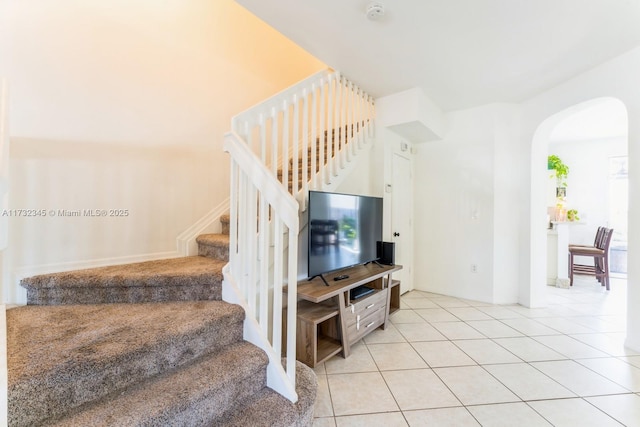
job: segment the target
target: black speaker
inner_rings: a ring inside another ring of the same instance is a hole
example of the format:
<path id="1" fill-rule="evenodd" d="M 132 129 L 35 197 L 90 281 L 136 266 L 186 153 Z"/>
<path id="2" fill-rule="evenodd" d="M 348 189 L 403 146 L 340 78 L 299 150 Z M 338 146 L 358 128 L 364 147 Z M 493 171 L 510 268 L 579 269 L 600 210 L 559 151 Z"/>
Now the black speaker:
<path id="1" fill-rule="evenodd" d="M 380 264 L 391 265 L 395 264 L 395 242 L 377 242 L 377 253 L 379 260 Z"/>

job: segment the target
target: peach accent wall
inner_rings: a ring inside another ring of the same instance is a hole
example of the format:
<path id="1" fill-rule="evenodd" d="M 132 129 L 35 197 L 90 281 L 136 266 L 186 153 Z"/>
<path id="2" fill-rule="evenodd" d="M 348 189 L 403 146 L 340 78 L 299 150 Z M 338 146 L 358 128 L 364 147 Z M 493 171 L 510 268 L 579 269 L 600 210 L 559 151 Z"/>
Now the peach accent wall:
<path id="1" fill-rule="evenodd" d="M 38 0 L 8 3 L 0 20 L 5 36 L 0 42 L 0 75 L 8 76 L 11 93 L 11 149 L 10 206 L 15 209 L 73 210 L 80 209 L 128 209 L 127 217 L 50 217 L 11 218 L 9 242 L 2 273 L 5 302 L 23 302 L 23 294 L 15 282 L 17 270 L 59 269 L 70 263 L 161 256 L 176 252 L 176 236 L 228 198 L 228 156 L 222 152 L 222 134 L 230 129 L 230 117 L 327 66 L 320 62 L 231 0 L 104 1 Z"/>

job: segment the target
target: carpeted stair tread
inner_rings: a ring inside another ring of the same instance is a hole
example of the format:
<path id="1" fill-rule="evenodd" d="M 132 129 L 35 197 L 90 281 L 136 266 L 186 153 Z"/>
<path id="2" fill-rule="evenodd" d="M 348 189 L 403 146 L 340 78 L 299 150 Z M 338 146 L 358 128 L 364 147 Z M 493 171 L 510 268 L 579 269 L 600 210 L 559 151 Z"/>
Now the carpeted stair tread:
<path id="1" fill-rule="evenodd" d="M 78 304 L 154 302 L 192 300 L 221 300 L 221 287 L 222 275 L 221 271 L 225 261 L 199 256 L 186 257 L 110 266 L 41 275 L 23 279 L 20 284 L 27 289 L 28 304 Z"/>
<path id="2" fill-rule="evenodd" d="M 229 242 L 230 236 L 227 234 L 202 234 L 197 237 L 196 241 L 198 245 L 198 254 L 203 257 L 208 257 L 228 262 L 229 258 Z"/>
<path id="3" fill-rule="evenodd" d="M 266 387 L 246 401 L 239 405 L 212 424 L 210 427 L 242 427 L 246 426 L 259 427 L 300 427 L 312 425 L 313 413 L 317 390 L 317 378 L 313 370 L 300 362 L 296 362 L 296 391 L 298 395 L 298 401 L 294 404 L 270 388 Z"/>
<path id="4" fill-rule="evenodd" d="M 242 330 L 245 313 L 241 307 L 220 301 L 203 301 L 142 304 L 114 304 L 19 307 L 7 311 L 7 352 L 9 388 L 9 417 L 12 425 L 30 425 L 45 415 L 61 414 L 72 408 L 172 368 L 189 363 L 202 355 L 217 351 L 242 340 Z"/>
<path id="5" fill-rule="evenodd" d="M 72 414 L 50 425 L 58 426 L 202 426 L 210 424 L 240 401 L 245 400 L 261 390 L 266 385 L 266 366 L 269 360 L 262 350 L 247 342 L 243 342 L 230 346 L 220 353 L 202 357 L 190 365 L 168 372 L 145 383 L 137 385 L 121 393 L 115 393 L 96 403 L 79 408 Z"/>
<path id="6" fill-rule="evenodd" d="M 68 287 L 108 286 L 117 281 L 123 281 L 138 285 L 142 283 L 148 286 L 162 286 L 164 278 L 178 279 L 184 276 L 210 278 L 219 277 L 221 268 L 224 264 L 199 256 L 175 258 L 93 268 L 34 276 L 21 281 L 22 286 L 37 287 L 53 287 L 62 285 Z"/>
<path id="7" fill-rule="evenodd" d="M 201 234 L 196 238 L 196 242 L 199 244 L 211 245 L 220 246 L 227 245 L 228 247 L 229 241 L 229 236 L 225 234 Z"/>

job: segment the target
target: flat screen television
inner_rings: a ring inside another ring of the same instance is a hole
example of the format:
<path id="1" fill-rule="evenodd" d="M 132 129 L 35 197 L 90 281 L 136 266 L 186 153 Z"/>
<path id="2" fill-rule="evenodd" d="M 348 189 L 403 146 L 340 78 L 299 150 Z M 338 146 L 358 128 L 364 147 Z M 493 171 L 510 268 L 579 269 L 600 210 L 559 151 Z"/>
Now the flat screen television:
<path id="1" fill-rule="evenodd" d="M 308 274 L 310 278 L 333 271 L 378 260 L 377 245 L 382 240 L 383 226 L 383 198 L 325 192 L 309 191 L 308 220 Z"/>

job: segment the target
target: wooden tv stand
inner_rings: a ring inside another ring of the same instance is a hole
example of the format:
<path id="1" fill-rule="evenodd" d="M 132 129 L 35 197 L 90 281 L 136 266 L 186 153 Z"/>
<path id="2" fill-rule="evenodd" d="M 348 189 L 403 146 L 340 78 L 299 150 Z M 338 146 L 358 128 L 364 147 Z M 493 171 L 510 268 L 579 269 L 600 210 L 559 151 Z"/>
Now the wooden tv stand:
<path id="1" fill-rule="evenodd" d="M 386 329 L 389 319 L 389 314 L 400 308 L 400 282 L 391 278 L 391 274 L 403 268 L 399 265 L 389 266 L 370 263 L 338 271 L 324 275 L 329 287 L 319 277 L 298 282 L 297 291 L 298 298 L 296 334 L 297 335 L 296 358 L 312 368 L 340 352 L 346 358 L 351 354 L 351 346 L 371 332 L 380 327 Z M 374 289 L 374 292 L 355 300 L 350 300 L 350 291 L 362 284 Z M 334 281 L 335 276 L 348 275 L 347 279 Z"/>

